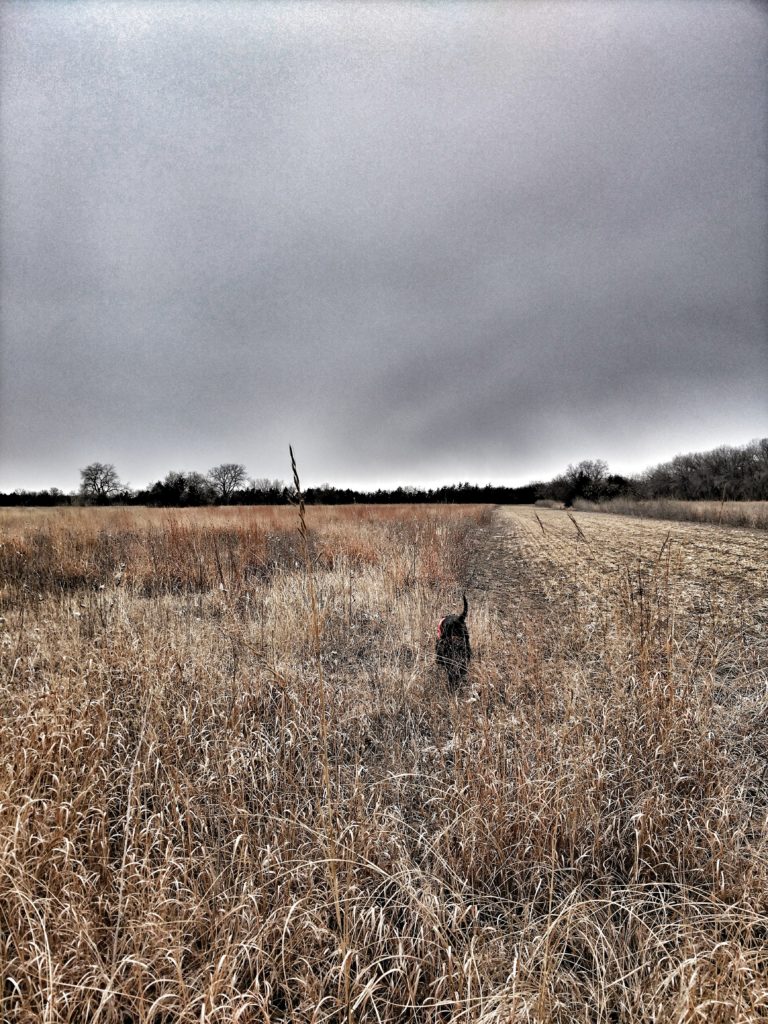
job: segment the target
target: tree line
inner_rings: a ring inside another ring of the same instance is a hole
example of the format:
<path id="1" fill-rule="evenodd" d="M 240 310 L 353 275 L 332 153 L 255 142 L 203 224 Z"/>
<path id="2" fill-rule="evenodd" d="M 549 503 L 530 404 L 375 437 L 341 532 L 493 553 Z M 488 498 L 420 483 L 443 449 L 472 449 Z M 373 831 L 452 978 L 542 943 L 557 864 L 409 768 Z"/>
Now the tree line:
<path id="1" fill-rule="evenodd" d="M 631 478 L 611 473 L 605 460 L 585 460 L 568 466 L 565 472 L 546 482 L 538 481 L 519 487 L 465 482 L 428 489 L 407 486 L 369 491 L 335 487 L 329 483 L 306 489 L 303 496 L 307 504 L 471 503 L 528 504 L 545 498 L 568 505 L 578 498 L 599 502 L 623 495 L 639 499 L 670 498 L 685 500 L 768 500 L 768 437 L 739 447 L 723 446 L 705 452 L 680 455 Z M 190 507 L 221 504 L 272 505 L 288 504 L 295 499 L 295 489 L 280 479 L 249 478 L 244 464 L 227 462 L 214 467 L 205 474 L 195 471 L 173 471 L 145 488 L 131 489 L 121 481 L 114 464 L 94 462 L 80 470 L 80 490 L 69 495 L 56 488 L 40 491 L 19 490 L 0 496 L 1 505 L 96 505 L 119 504 L 165 507 Z"/>
<path id="2" fill-rule="evenodd" d="M 610 473 L 608 466 L 603 460 L 586 460 L 568 467 L 565 473 L 542 485 L 539 497 L 553 499 L 568 504 L 577 498 L 593 501 L 603 501 L 622 496 L 643 500 L 666 498 L 681 500 L 768 500 L 768 438 L 761 438 L 742 446 L 722 446 L 703 452 L 679 455 L 667 462 L 659 464 L 635 476 L 625 477 Z"/>

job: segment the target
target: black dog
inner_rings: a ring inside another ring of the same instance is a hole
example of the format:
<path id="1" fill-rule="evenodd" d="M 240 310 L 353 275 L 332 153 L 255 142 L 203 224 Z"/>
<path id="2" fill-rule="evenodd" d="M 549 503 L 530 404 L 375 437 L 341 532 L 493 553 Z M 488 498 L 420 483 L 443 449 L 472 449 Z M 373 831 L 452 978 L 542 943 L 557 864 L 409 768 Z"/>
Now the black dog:
<path id="1" fill-rule="evenodd" d="M 438 626 L 438 635 L 436 645 L 436 660 L 438 665 L 446 669 L 449 681 L 454 686 L 459 685 L 466 675 L 471 654 L 471 650 L 468 630 L 466 624 L 466 618 L 468 610 L 467 596 L 463 594 L 463 612 L 458 615 L 448 615 L 441 620 Z"/>

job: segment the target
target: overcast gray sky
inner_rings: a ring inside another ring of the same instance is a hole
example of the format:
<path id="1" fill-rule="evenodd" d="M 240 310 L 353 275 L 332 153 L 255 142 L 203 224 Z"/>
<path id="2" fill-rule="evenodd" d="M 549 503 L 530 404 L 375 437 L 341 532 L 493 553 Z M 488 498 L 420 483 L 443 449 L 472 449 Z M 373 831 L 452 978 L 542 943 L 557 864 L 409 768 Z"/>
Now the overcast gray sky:
<path id="1" fill-rule="evenodd" d="M 135 487 L 175 469 L 206 469 L 222 461 L 243 461 L 252 476 L 289 477 L 288 442 L 294 443 L 305 482 L 370 485 L 468 480 L 519 483 L 550 476 L 583 457 L 602 457 L 617 471 L 632 472 L 678 453 L 768 434 L 767 13 L 759 4 L 686 0 L 472 3 L 6 2 L 2 6 L 0 488 L 79 485 L 78 469 L 95 460 L 112 462 Z"/>

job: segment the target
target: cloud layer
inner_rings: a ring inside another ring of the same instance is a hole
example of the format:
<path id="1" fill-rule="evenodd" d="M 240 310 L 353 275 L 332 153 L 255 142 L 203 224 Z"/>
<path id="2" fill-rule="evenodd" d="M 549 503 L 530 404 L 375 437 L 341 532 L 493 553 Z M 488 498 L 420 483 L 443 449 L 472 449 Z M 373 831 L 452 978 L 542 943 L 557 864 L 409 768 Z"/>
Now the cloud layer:
<path id="1" fill-rule="evenodd" d="M 77 469 L 93 459 L 112 461 L 136 485 L 171 470 L 242 460 L 254 476 L 287 476 L 287 441 L 295 444 L 308 480 L 364 484 L 468 479 L 519 482 L 553 473 L 578 457 L 598 456 L 627 471 L 684 450 L 755 437 L 768 428 L 766 327 L 766 16 L 758 5 L 613 2 L 506 4 L 6 4 L 3 14 L 2 131 L 2 337 L 0 397 L 0 487 L 78 484 Z"/>

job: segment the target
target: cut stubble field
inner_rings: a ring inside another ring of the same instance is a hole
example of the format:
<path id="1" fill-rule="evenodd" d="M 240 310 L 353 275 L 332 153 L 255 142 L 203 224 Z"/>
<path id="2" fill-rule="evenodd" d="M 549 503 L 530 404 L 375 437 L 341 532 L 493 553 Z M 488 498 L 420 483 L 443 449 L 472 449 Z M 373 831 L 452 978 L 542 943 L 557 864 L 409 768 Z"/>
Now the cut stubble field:
<path id="1" fill-rule="evenodd" d="M 0 1018 L 10 1021 L 189 1022 L 193 1021 L 752 1022 L 768 1018 L 768 537 L 748 530 L 523 507 L 308 508 L 305 545 L 293 509 L 145 510 L 79 509 L 0 512 Z M 454 693 L 434 666 L 435 629 L 440 616 L 459 609 L 466 588 L 474 657 L 466 685 Z"/>

